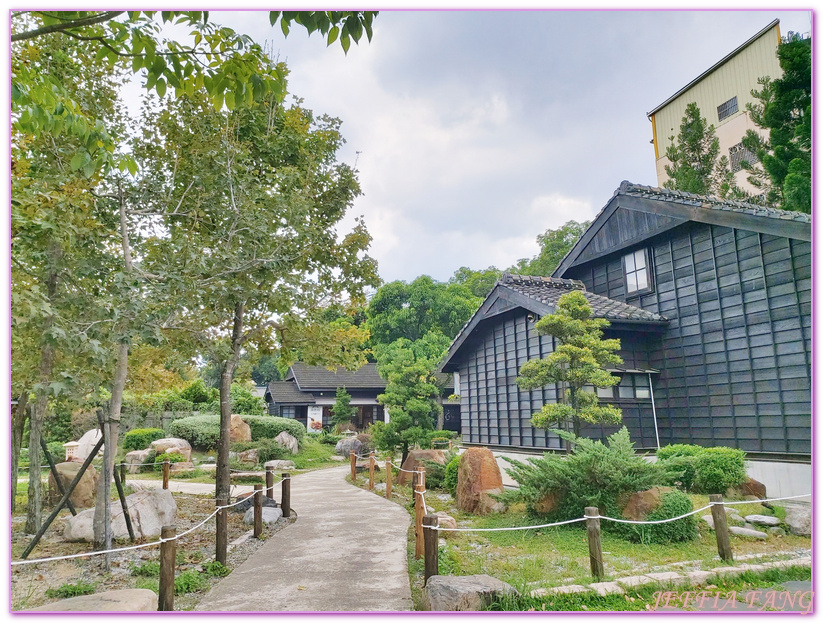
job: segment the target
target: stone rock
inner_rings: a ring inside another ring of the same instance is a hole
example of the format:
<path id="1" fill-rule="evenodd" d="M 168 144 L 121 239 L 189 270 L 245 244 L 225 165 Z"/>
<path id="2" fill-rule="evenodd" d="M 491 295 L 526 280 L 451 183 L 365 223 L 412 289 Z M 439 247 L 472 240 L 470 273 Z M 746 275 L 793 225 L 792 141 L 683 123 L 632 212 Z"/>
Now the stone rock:
<path id="1" fill-rule="evenodd" d="M 246 512 L 249 508 L 253 509 L 253 493 L 249 493 L 245 494 L 241 494 L 237 496 L 236 501 L 243 500 L 243 501 L 231 507 L 231 512 Z M 278 508 L 276 501 L 263 494 L 261 502 L 263 508 Z"/>
<path id="2" fill-rule="evenodd" d="M 623 518 L 635 521 L 644 521 L 648 515 L 660 506 L 663 495 L 672 490 L 671 487 L 662 487 L 656 486 L 644 491 L 636 492 L 630 496 L 622 512 Z"/>
<path id="3" fill-rule="evenodd" d="M 811 535 L 811 508 L 802 506 L 785 506 L 786 514 L 784 521 L 791 534 L 810 537 Z"/>
<path id="4" fill-rule="evenodd" d="M 150 450 L 146 449 L 147 450 L 135 450 L 127 453 L 123 461 L 127 466 L 128 473 L 134 474 L 135 473 L 139 473 L 142 466 L 148 457 Z"/>
<path id="5" fill-rule="evenodd" d="M 676 584 L 678 585 L 683 583 L 687 580 L 683 576 L 675 572 L 659 572 L 655 573 L 649 573 L 645 575 L 653 580 L 665 585 L 670 584 Z"/>
<path id="6" fill-rule="evenodd" d="M 22 612 L 33 612 L 37 611 L 52 612 L 113 612 L 117 611 L 126 612 L 150 612 L 157 611 L 158 601 L 157 595 L 154 591 L 147 589 L 122 589 L 74 597 L 37 607 L 21 611 Z"/>
<path id="7" fill-rule="evenodd" d="M 157 440 L 151 442 L 150 449 L 154 450 L 158 457 L 163 454 L 168 454 L 177 453 L 182 455 L 186 461 L 190 461 L 192 449 L 190 443 L 183 439 L 170 437 Z"/>
<path id="8" fill-rule="evenodd" d="M 189 472 L 194 470 L 194 464 L 189 461 L 187 462 L 182 462 L 172 463 L 170 466 L 170 473 L 174 473 Z"/>
<path id="9" fill-rule="evenodd" d="M 468 449 L 461 455 L 458 471 L 458 481 L 456 489 L 456 507 L 465 512 L 483 515 L 493 512 L 501 512 L 505 509 L 505 505 L 491 498 L 489 494 L 503 494 L 502 477 L 493 453 L 486 447 L 473 447 Z"/>
<path id="10" fill-rule="evenodd" d="M 246 442 L 251 441 L 251 430 L 249 425 L 245 423 L 240 415 L 232 413 L 230 421 L 230 431 L 229 436 L 230 442 Z"/>
<path id="11" fill-rule="evenodd" d="M 75 455 L 75 460 L 84 461 L 89 455 L 102 436 L 100 430 L 96 428 L 93 428 L 84 433 L 78 441 L 78 446 Z M 102 445 L 97 455 L 97 456 L 102 457 L 104 448 Z"/>
<path id="12" fill-rule="evenodd" d="M 347 457 L 342 456 L 338 455 L 331 455 L 333 456 L 329 457 L 332 461 L 339 461 L 341 462 L 347 460 Z"/>
<path id="13" fill-rule="evenodd" d="M 264 468 L 270 468 L 276 470 L 291 470 L 295 469 L 295 465 L 293 461 L 285 460 L 272 460 L 264 463 Z"/>
<path id="14" fill-rule="evenodd" d="M 701 518 L 707 523 L 712 530 L 714 530 L 715 526 L 714 525 L 714 520 L 712 515 L 703 515 Z"/>
<path id="15" fill-rule="evenodd" d="M 274 442 L 283 447 L 287 449 L 293 454 L 297 454 L 299 450 L 298 445 L 297 439 L 286 431 L 283 431 L 275 437 Z"/>
<path id="16" fill-rule="evenodd" d="M 783 528 L 779 527 L 772 527 L 768 529 L 769 533 L 776 536 L 785 536 L 786 532 Z"/>
<path id="17" fill-rule="evenodd" d="M 726 492 L 725 497 L 730 498 L 745 498 L 751 496 L 761 499 L 765 499 L 767 498 L 765 485 L 754 479 L 749 477 L 744 483 L 735 487 L 730 487 Z"/>
<path id="18" fill-rule="evenodd" d="M 454 529 L 458 527 L 456 520 L 445 512 L 437 512 L 436 514 L 438 518 L 438 527 Z M 455 532 L 445 531 L 438 534 L 445 538 L 455 538 L 459 533 Z"/>
<path id="19" fill-rule="evenodd" d="M 548 592 L 555 594 L 568 594 L 589 592 L 590 590 L 588 587 L 580 585 L 571 584 L 550 589 Z"/>
<path id="20" fill-rule="evenodd" d="M 213 464 L 216 463 L 216 458 L 213 456 L 209 456 L 204 459 L 203 458 L 203 463 L 209 464 Z"/>
<path id="21" fill-rule="evenodd" d="M 767 539 L 767 534 L 763 532 L 756 530 L 750 529 L 743 527 L 733 526 L 729 526 L 729 532 L 734 535 L 744 537 L 754 538 L 758 539 L 763 540 Z"/>
<path id="22" fill-rule="evenodd" d="M 705 585 L 708 581 L 714 574 L 710 571 L 697 570 L 685 573 L 688 583 L 694 586 L 700 586 Z"/>
<path id="23" fill-rule="evenodd" d="M 408 471 L 400 471 L 397 481 L 399 485 L 412 483 L 413 474 L 407 472 L 414 472 L 420 467 L 424 467 L 424 461 L 432 461 L 442 465 L 447 461 L 443 450 L 420 449 L 410 450 L 400 469 Z"/>
<path id="24" fill-rule="evenodd" d="M 641 575 L 639 576 L 630 576 L 616 579 L 616 582 L 621 585 L 628 588 L 633 588 L 645 584 L 653 582 L 654 580 L 647 576 Z"/>
<path id="25" fill-rule="evenodd" d="M 253 448 L 239 453 L 238 460 L 242 463 L 252 465 L 256 465 L 259 460 L 259 454 L 258 450 Z"/>
<path id="26" fill-rule="evenodd" d="M 486 574 L 466 576 L 443 576 L 439 575 L 430 577 L 422 593 L 423 610 L 432 611 L 480 611 L 485 606 L 501 595 L 508 594 L 517 595 L 517 591 L 510 585 Z"/>
<path id="27" fill-rule="evenodd" d="M 737 514 L 727 514 L 727 524 L 730 526 L 743 526 L 747 524 L 744 518 Z"/>
<path id="28" fill-rule="evenodd" d="M 86 470 L 69 498 L 75 508 L 89 508 L 95 506 L 97 479 L 97 473 L 92 464 Z M 62 485 L 66 491 L 70 484 L 79 472 L 82 464 L 72 461 L 55 464 Z M 48 494 L 47 503 L 53 506 L 58 503 L 62 497 L 53 475 L 50 470 L 48 478 Z"/>
<path id="29" fill-rule="evenodd" d="M 625 590 L 615 582 L 597 582 L 589 585 L 589 589 L 593 590 L 601 596 L 605 596 L 613 594 L 624 594 Z"/>
<path id="30" fill-rule="evenodd" d="M 755 514 L 751 515 L 747 515 L 744 519 L 748 522 L 755 525 L 772 527 L 779 526 L 780 522 L 779 518 L 772 516 L 768 516 L 762 515 Z"/>
<path id="31" fill-rule="evenodd" d="M 160 536 L 161 526 L 174 525 L 177 507 L 170 490 L 153 489 L 141 491 L 127 496 L 126 501 L 136 539 Z M 93 542 L 93 523 L 94 509 L 89 509 L 67 519 L 63 538 L 68 541 L 80 541 Z M 110 505 L 113 539 L 127 539 L 128 535 L 122 508 L 118 500 Z"/>
<path id="32" fill-rule="evenodd" d="M 282 510 L 279 508 L 264 507 L 262 509 L 262 523 L 267 524 L 272 524 L 277 522 L 282 516 Z M 250 525 L 254 524 L 254 508 L 250 508 L 244 513 L 243 522 Z"/>
<path id="33" fill-rule="evenodd" d="M 339 440 L 335 447 L 335 454 L 348 458 L 353 450 L 357 454 L 359 454 L 363 444 L 355 437 L 347 437 Z"/>

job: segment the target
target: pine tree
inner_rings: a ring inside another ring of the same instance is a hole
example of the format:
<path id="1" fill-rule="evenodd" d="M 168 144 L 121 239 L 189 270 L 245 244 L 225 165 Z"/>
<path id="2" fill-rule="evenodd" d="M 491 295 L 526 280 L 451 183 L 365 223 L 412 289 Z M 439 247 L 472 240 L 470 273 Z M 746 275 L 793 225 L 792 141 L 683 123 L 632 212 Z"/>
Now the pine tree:
<path id="1" fill-rule="evenodd" d="M 350 405 L 351 400 L 351 396 L 347 391 L 345 387 L 339 387 L 336 391 L 336 402 L 331 408 L 332 416 L 331 421 L 339 430 L 343 427 L 351 422 L 355 412 L 355 408 Z"/>

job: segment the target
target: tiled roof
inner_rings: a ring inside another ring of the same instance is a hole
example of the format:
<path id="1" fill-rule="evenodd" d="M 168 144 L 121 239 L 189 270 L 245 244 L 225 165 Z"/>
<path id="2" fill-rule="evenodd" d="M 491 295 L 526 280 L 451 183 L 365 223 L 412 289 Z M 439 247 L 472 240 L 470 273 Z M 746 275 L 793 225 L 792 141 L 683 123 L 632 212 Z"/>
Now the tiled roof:
<path id="1" fill-rule="evenodd" d="M 302 392 L 298 389 L 294 382 L 290 381 L 271 381 L 267 388 L 267 392 L 271 397 L 271 402 L 278 404 L 307 404 L 314 403 L 315 399 L 311 394 Z"/>
<path id="2" fill-rule="evenodd" d="M 624 180 L 616 191 L 615 195 L 633 196 L 709 209 L 720 210 L 784 220 L 788 220 L 811 224 L 811 216 L 805 213 L 769 208 L 749 203 L 698 195 L 687 192 L 635 184 Z"/>
<path id="3" fill-rule="evenodd" d="M 586 291 L 582 282 L 575 280 L 548 277 L 517 275 L 507 273 L 501 277 L 500 284 L 519 293 L 554 308 L 561 296 L 573 290 L 581 290 L 591 306 L 594 316 L 617 321 L 621 320 L 655 322 L 666 322 L 666 318 L 658 314 L 612 299 Z"/>
<path id="4" fill-rule="evenodd" d="M 300 362 L 297 362 L 291 366 L 290 372 L 287 378 L 294 378 L 301 390 L 307 391 L 325 389 L 335 389 L 339 387 L 344 387 L 348 390 L 361 389 L 385 388 L 387 382 L 378 374 L 375 363 L 368 363 L 357 370 L 352 372 L 342 368 L 332 371 L 320 366 L 310 366 Z"/>

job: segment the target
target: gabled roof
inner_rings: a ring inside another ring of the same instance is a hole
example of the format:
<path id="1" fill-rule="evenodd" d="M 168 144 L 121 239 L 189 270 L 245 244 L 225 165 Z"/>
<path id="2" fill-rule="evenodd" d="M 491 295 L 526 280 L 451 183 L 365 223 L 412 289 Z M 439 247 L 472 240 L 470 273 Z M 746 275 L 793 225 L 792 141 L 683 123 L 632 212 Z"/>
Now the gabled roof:
<path id="1" fill-rule="evenodd" d="M 335 390 L 339 387 L 344 387 L 348 390 L 369 389 L 385 389 L 386 383 L 378 373 L 374 363 L 368 363 L 355 371 L 349 371 L 343 368 L 338 368 L 334 372 L 320 366 L 310 366 L 300 362 L 295 362 L 291 367 L 285 379 L 287 381 L 294 380 L 299 390 L 306 391 Z"/>
<path id="2" fill-rule="evenodd" d="M 704 223 L 811 241 L 811 218 L 808 214 L 765 207 L 745 202 L 727 200 L 680 191 L 642 185 L 623 181 L 610 200 L 594 219 L 589 227 L 556 268 L 551 276 L 560 277 L 571 267 L 629 247 L 657 234 L 690 221 Z M 596 251 L 583 253 L 612 216 L 620 209 L 631 212 L 645 220 L 645 230 L 638 230 L 642 235 L 633 238 L 626 235 Z"/>
<path id="3" fill-rule="evenodd" d="M 294 382 L 290 381 L 271 381 L 266 389 L 265 396 L 267 402 L 271 402 L 277 404 L 314 404 L 315 400 L 312 394 L 303 392 L 299 390 Z"/>
<path id="4" fill-rule="evenodd" d="M 657 326 L 667 325 L 668 321 L 665 317 L 622 302 L 589 292 L 585 288 L 583 283 L 576 280 L 548 277 L 518 275 L 505 273 L 502 276 L 484 302 L 457 335 L 440 367 L 441 371 L 452 371 L 451 361 L 475 329 L 484 321 L 516 308 L 522 308 L 542 316 L 553 312 L 560 297 L 565 294 L 577 289 L 582 292 L 592 308 L 594 317 L 605 318 L 614 323 Z"/>

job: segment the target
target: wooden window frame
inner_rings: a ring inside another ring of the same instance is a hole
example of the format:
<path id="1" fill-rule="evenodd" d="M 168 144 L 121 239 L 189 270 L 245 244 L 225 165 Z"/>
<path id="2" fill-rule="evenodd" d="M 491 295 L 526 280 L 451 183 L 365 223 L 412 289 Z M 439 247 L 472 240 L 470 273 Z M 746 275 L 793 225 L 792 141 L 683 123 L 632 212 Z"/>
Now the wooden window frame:
<path id="1" fill-rule="evenodd" d="M 648 247 L 640 249 L 635 249 L 627 253 L 624 253 L 621 259 L 622 267 L 624 290 L 626 294 L 626 299 L 635 298 L 648 293 L 654 292 L 654 277 L 652 268 L 651 255 Z M 638 251 L 642 251 L 645 259 L 645 267 L 647 283 L 646 287 L 642 289 L 636 289 L 630 292 L 629 289 L 628 276 L 629 272 L 635 273 L 638 272 L 636 267 L 634 271 L 628 271 L 626 261 L 628 256 L 635 255 Z"/>

